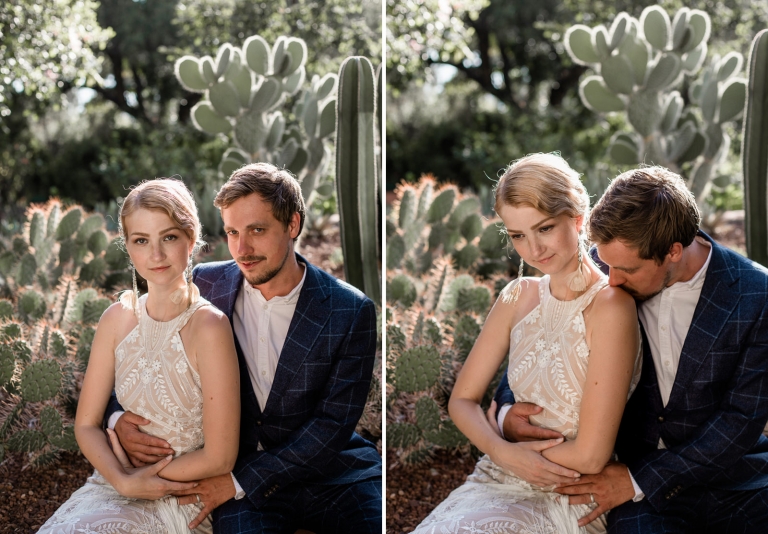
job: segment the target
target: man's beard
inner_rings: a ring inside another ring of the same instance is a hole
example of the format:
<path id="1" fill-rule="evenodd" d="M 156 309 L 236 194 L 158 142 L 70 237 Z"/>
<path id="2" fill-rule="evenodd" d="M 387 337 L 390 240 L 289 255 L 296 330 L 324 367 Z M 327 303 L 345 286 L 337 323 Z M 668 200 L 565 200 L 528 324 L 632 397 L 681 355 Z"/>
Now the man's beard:
<path id="1" fill-rule="evenodd" d="M 651 293 L 643 294 L 638 292 L 633 289 L 622 286 L 624 285 L 619 286 L 632 296 L 637 302 L 644 302 L 649 300 L 657 295 L 667 287 L 672 278 L 672 274 L 670 271 L 666 271 L 664 279 L 659 289 Z"/>
<path id="2" fill-rule="evenodd" d="M 285 255 L 279 265 L 272 269 L 264 273 L 252 275 L 250 275 L 243 273 L 246 280 L 251 286 L 258 286 L 266 283 L 273 279 L 283 268 L 291 252 L 291 247 L 288 247 Z M 238 258 L 237 262 L 244 262 L 261 261 L 266 260 L 266 257 L 262 256 L 245 256 Z"/>

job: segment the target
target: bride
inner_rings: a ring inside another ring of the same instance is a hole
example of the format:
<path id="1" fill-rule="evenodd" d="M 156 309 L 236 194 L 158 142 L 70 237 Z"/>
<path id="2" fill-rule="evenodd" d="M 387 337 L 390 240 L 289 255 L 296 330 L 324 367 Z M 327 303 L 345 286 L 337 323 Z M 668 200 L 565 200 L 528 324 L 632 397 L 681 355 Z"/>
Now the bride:
<path id="1" fill-rule="evenodd" d="M 590 200 L 576 172 L 558 155 L 534 153 L 509 165 L 495 189 L 495 209 L 504 223 L 509 239 L 521 258 L 520 276 L 506 287 L 493 308 L 455 384 L 448 410 L 457 427 L 484 453 L 466 483 L 450 494 L 414 531 L 418 534 L 472 532 L 568 533 L 587 532 L 576 522 L 591 511 L 593 505 L 568 505 L 568 499 L 552 491 L 556 484 L 587 474 L 600 472 L 611 457 L 625 402 L 639 379 L 640 341 L 635 302 L 623 289 L 608 286 L 607 279 L 589 259 L 584 247 L 583 230 Z M 507 377 L 516 400 L 535 403 L 544 409 L 530 418 L 532 424 L 560 432 L 566 439 L 513 443 L 505 441 L 489 422 L 479 404 L 499 366 L 509 354 Z M 540 278 L 522 278 L 523 260 L 545 274 Z M 604 516 L 589 525 L 590 530 L 605 531 Z"/>
<path id="2" fill-rule="evenodd" d="M 127 292 L 100 317 L 78 405 L 74 432 L 82 452 L 96 469 L 85 485 L 74 493 L 40 529 L 41 533 L 107 532 L 176 533 L 189 532 L 188 525 L 204 506 L 200 503 L 181 505 L 170 493 L 195 487 L 193 481 L 230 472 L 237 456 L 240 412 L 239 395 L 239 372 L 231 329 L 227 317 L 201 298 L 190 277 L 192 257 L 200 242 L 201 227 L 192 195 L 180 180 L 158 179 L 141 183 L 128 194 L 120 210 L 120 233 L 135 270 L 147 280 L 148 293 L 138 298 L 134 272 L 134 292 Z M 111 429 L 108 441 L 102 429 L 102 418 L 113 388 L 121 405 L 151 421 L 141 430 L 167 440 L 173 453 L 155 464 L 134 469 Z M 194 532 L 211 532 L 209 518 Z"/>

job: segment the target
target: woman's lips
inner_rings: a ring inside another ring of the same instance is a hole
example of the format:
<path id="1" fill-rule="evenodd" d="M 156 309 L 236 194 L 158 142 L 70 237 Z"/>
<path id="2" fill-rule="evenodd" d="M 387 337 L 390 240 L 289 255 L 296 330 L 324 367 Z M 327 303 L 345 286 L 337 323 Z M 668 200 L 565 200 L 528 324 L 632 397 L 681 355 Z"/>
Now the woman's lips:
<path id="1" fill-rule="evenodd" d="M 163 272 L 169 268 L 169 266 L 165 266 L 163 267 L 151 268 L 150 270 L 154 272 L 159 272 L 157 273 Z"/>
<path id="2" fill-rule="evenodd" d="M 554 254 L 546 258 L 538 260 L 535 261 L 538 263 L 545 264 L 549 262 L 554 256 Z"/>

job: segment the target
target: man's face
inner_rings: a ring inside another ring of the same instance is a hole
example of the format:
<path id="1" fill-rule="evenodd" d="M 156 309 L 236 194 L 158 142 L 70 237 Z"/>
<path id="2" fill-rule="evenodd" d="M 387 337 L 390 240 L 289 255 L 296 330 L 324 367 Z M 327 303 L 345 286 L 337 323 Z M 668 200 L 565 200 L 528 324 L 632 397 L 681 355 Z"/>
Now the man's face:
<path id="1" fill-rule="evenodd" d="M 671 263 L 668 255 L 660 266 L 654 259 L 640 259 L 637 248 L 630 247 L 616 239 L 606 244 L 597 246 L 598 257 L 610 267 L 609 274 L 609 286 L 620 287 L 626 291 L 638 301 L 646 301 L 659 293 L 668 286 L 672 278 Z"/>
<path id="2" fill-rule="evenodd" d="M 229 250 L 247 281 L 254 287 L 267 283 L 280 273 L 293 250 L 293 240 L 298 234 L 300 215 L 295 212 L 287 228 L 273 216 L 270 204 L 263 200 L 259 194 L 255 193 L 237 200 L 227 207 L 220 210 L 227 236 Z"/>

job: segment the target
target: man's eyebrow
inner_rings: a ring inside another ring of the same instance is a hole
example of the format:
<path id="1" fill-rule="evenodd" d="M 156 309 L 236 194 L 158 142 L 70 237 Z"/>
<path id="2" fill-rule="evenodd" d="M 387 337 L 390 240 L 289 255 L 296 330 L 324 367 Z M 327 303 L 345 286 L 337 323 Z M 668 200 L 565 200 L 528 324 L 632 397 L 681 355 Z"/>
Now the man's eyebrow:
<path id="1" fill-rule="evenodd" d="M 268 227 L 268 223 L 264 222 L 260 222 L 258 221 L 252 223 L 248 225 L 243 229 L 247 230 L 251 230 L 255 228 L 264 228 Z M 224 224 L 223 228 L 226 232 L 231 231 L 236 229 L 232 227 Z"/>
<path id="2" fill-rule="evenodd" d="M 631 273 L 636 271 L 640 268 L 638 267 L 628 267 L 608 266 L 614 269 L 629 273 Z"/>
<path id="3" fill-rule="evenodd" d="M 548 222 L 555 218 L 552 217 L 546 217 L 546 218 L 542 220 L 533 226 L 532 225 L 531 230 L 535 230 L 546 224 Z M 507 229 L 507 233 L 511 234 L 524 233 L 520 231 L 512 229 Z"/>

